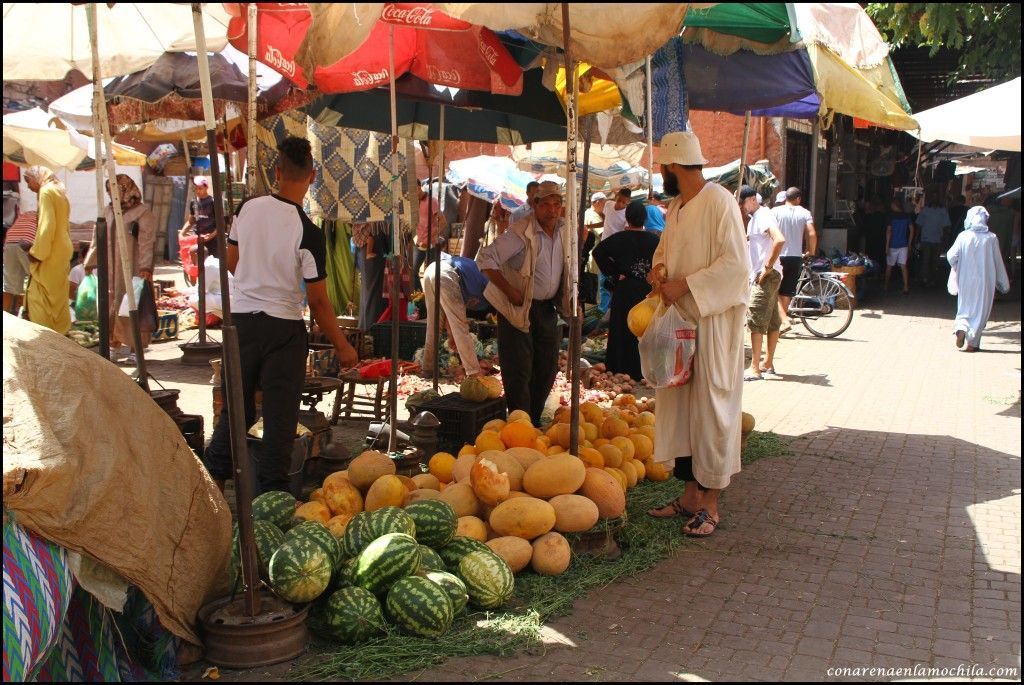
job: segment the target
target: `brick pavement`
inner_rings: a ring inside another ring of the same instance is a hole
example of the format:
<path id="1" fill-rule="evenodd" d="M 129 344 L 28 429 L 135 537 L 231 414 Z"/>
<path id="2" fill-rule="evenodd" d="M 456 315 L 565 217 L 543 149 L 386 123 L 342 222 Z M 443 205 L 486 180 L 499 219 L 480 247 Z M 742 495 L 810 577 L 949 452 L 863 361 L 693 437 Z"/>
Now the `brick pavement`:
<path id="1" fill-rule="evenodd" d="M 895 296 L 858 312 L 850 329 L 838 340 L 818 340 L 797 331 L 782 340 L 776 360 L 783 379 L 746 384 L 743 407 L 757 417 L 757 428 L 788 437 L 791 455 L 761 460 L 744 470 L 722 497 L 723 524 L 713 538 L 692 543 L 647 572 L 591 594 L 576 603 L 574 614 L 548 624 L 544 646 L 538 653 L 509 658 L 485 657 L 452 659 L 441 666 L 402 678 L 421 680 L 552 680 L 825 679 L 829 667 L 971 666 L 1020 668 L 1020 535 L 1020 301 L 997 303 L 981 354 L 968 355 L 954 349 L 951 325 L 952 299 L 937 295 Z M 236 675 L 257 681 L 287 677 L 285 668 Z"/>

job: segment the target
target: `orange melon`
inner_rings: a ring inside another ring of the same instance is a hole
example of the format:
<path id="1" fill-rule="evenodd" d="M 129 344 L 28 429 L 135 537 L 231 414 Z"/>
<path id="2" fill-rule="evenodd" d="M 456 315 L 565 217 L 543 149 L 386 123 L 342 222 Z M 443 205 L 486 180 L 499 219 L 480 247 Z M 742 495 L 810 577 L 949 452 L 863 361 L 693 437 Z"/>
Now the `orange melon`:
<path id="1" fill-rule="evenodd" d="M 365 500 L 364 511 L 374 511 L 388 506 L 401 507 L 410 491 L 400 477 L 393 475 L 384 475 L 377 479 L 368 489 Z"/>
<path id="2" fill-rule="evenodd" d="M 532 497 L 518 497 L 504 501 L 496 507 L 489 517 L 490 526 L 499 536 L 513 536 L 531 540 L 548 532 L 554 527 L 556 520 L 555 510 L 547 501 Z"/>
<path id="3" fill-rule="evenodd" d="M 506 421 L 502 419 L 494 419 L 485 423 L 481 430 L 486 431 L 500 432 L 504 427 L 506 425 Z"/>
<path id="4" fill-rule="evenodd" d="M 483 521 L 475 516 L 464 516 L 458 518 L 456 535 L 461 536 L 469 537 L 482 542 L 487 542 L 487 527 Z"/>
<path id="5" fill-rule="evenodd" d="M 602 466 L 616 467 L 622 464 L 623 458 L 622 452 L 620 448 L 610 443 L 608 443 L 599 447 L 598 451 L 602 454 L 604 462 Z"/>
<path id="6" fill-rule="evenodd" d="M 555 576 L 564 573 L 568 568 L 571 562 L 571 550 L 567 540 L 560 534 L 556 532 L 550 532 L 533 541 L 533 553 L 531 559 L 531 568 L 540 575 Z"/>
<path id="7" fill-rule="evenodd" d="M 457 516 L 474 516 L 478 514 L 480 505 L 479 501 L 472 487 L 469 483 L 454 483 L 445 488 L 438 499 L 447 502 L 453 509 Z"/>
<path id="8" fill-rule="evenodd" d="M 330 511 L 327 506 L 320 502 L 309 502 L 303 504 L 296 509 L 294 515 L 297 518 L 309 521 L 317 521 L 321 523 L 326 524 L 332 516 Z"/>
<path id="9" fill-rule="evenodd" d="M 625 475 L 621 469 L 606 467 L 604 470 L 612 475 L 618 482 L 624 494 L 628 489 L 628 482 Z"/>
<path id="10" fill-rule="evenodd" d="M 602 518 L 617 518 L 623 515 L 626 504 L 625 495 L 619 483 L 613 475 L 602 469 L 588 468 L 584 482 L 579 490 L 579 494 L 583 495 L 595 503 Z"/>
<path id="11" fill-rule="evenodd" d="M 522 490 L 522 479 L 525 472 L 525 469 L 515 457 L 514 455 L 510 455 L 508 450 L 504 452 L 494 452 L 489 455 L 489 460 L 493 462 L 497 468 L 498 472 L 508 476 L 510 490 Z M 531 449 L 529 448 L 519 448 L 522 449 Z"/>
<path id="12" fill-rule="evenodd" d="M 365 451 L 350 462 L 348 469 L 348 480 L 362 492 L 366 492 L 373 483 L 380 477 L 384 475 L 394 475 L 396 471 L 395 463 L 390 457 L 378 451 Z"/>
<path id="13" fill-rule="evenodd" d="M 491 449 L 500 451 L 504 451 L 506 448 L 500 437 L 499 433 L 491 430 L 483 430 L 478 436 L 475 442 L 475 446 L 478 453 Z"/>
<path id="14" fill-rule="evenodd" d="M 654 426 L 655 422 L 655 413 L 648 411 L 642 411 L 639 415 L 637 421 L 637 426 Z"/>
<path id="15" fill-rule="evenodd" d="M 523 487 L 525 491 L 535 497 L 548 498 L 563 494 L 569 494 L 575 492 L 583 482 L 586 467 L 580 459 L 568 454 L 560 454 L 534 463 L 525 473 L 523 479 Z"/>
<path id="16" fill-rule="evenodd" d="M 416 489 L 425 489 L 440 490 L 440 481 L 436 476 L 430 473 L 424 473 L 412 477 L 412 481 L 416 484 Z"/>
<path id="17" fill-rule="evenodd" d="M 407 495 L 404 500 L 402 506 L 407 506 L 412 503 L 418 501 L 424 500 L 441 499 L 441 493 L 437 490 L 424 488 L 415 490 L 414 490 Z"/>
<path id="18" fill-rule="evenodd" d="M 463 455 L 457 459 L 452 471 L 453 482 L 468 482 L 470 475 L 470 471 L 472 467 L 478 459 L 478 455 Z"/>
<path id="19" fill-rule="evenodd" d="M 327 521 L 326 525 L 333 535 L 340 540 L 343 537 L 348 524 L 352 520 L 353 516 L 345 514 L 334 516 Z"/>
<path id="20" fill-rule="evenodd" d="M 596 524 L 600 516 L 599 508 L 592 500 L 585 496 L 573 494 L 566 494 L 551 498 L 549 502 L 555 510 L 556 516 L 555 530 L 562 533 L 575 533 L 587 531 Z"/>
<path id="21" fill-rule="evenodd" d="M 438 452 L 431 457 L 428 462 L 428 467 L 429 473 L 435 477 L 441 483 L 450 483 L 453 479 L 453 472 L 456 462 L 456 458 L 448 452 Z M 458 454 L 461 457 L 465 448 Z M 475 448 L 472 453 L 475 454 Z"/>
<path id="22" fill-rule="evenodd" d="M 624 437 L 629 434 L 629 427 L 626 421 L 618 417 L 609 417 L 604 420 L 601 427 L 601 436 L 608 439 L 613 439 L 620 436 Z"/>
<path id="23" fill-rule="evenodd" d="M 528 413 L 521 409 L 517 409 L 508 414 L 507 422 L 524 422 L 532 425 L 531 418 Z"/>
<path id="24" fill-rule="evenodd" d="M 579 458 L 583 461 L 586 466 L 603 467 L 604 465 L 604 458 L 601 452 L 595 449 L 588 447 L 581 447 L 579 451 Z"/>
<path id="25" fill-rule="evenodd" d="M 465 445 L 461 448 L 456 456 L 462 456 L 465 454 L 471 454 L 475 455 L 477 452 L 475 445 L 467 444 L 463 444 Z"/>
<path id="26" fill-rule="evenodd" d="M 586 402 L 580 405 L 580 412 L 583 416 L 586 422 L 595 425 L 595 428 L 601 424 L 604 418 L 602 409 L 597 404 L 590 402 Z"/>
<path id="27" fill-rule="evenodd" d="M 309 500 L 314 501 L 320 502 L 326 505 L 327 503 L 324 496 L 323 488 L 317 488 L 311 492 Z"/>
<path id="28" fill-rule="evenodd" d="M 532 446 L 537 436 L 536 428 L 535 430 L 532 425 L 526 423 L 515 421 L 511 421 L 502 428 L 500 434 L 500 438 L 506 447 L 528 447 Z"/>
<path id="29" fill-rule="evenodd" d="M 524 471 L 535 462 L 545 458 L 547 447 L 542 451 L 535 448 L 525 447 L 514 447 L 506 450 L 504 454 L 513 458 L 518 462 Z M 521 475 L 520 477 L 520 486 L 521 484 Z M 516 490 L 520 488 L 512 488 Z"/>
<path id="30" fill-rule="evenodd" d="M 514 574 L 522 570 L 532 561 L 533 547 L 530 542 L 522 538 L 513 536 L 501 536 L 488 540 L 485 544 L 508 564 Z"/>
<path id="31" fill-rule="evenodd" d="M 411 477 L 399 474 L 397 476 L 401 481 L 407 489 L 410 492 L 418 488 L 416 484 Z"/>
<path id="32" fill-rule="evenodd" d="M 670 470 L 661 462 L 649 462 L 645 464 L 646 470 L 646 475 L 647 479 L 655 482 L 659 482 L 667 480 L 671 474 Z"/>
<path id="33" fill-rule="evenodd" d="M 507 499 L 510 491 L 509 476 L 503 473 L 499 473 L 495 463 L 482 457 L 471 467 L 471 484 L 474 492 L 480 501 L 487 505 L 493 506 Z"/>
<path id="34" fill-rule="evenodd" d="M 650 457 L 653 453 L 653 443 L 650 438 L 640 433 L 633 433 L 628 437 L 634 446 L 634 458 L 642 461 Z"/>
<path id="35" fill-rule="evenodd" d="M 336 477 L 336 473 L 325 479 L 323 489 L 323 503 L 327 505 L 334 516 L 341 515 L 354 515 L 363 510 L 364 502 L 363 497 L 359 490 L 345 478 Z"/>
<path id="36" fill-rule="evenodd" d="M 636 486 L 638 479 L 638 473 L 635 468 L 636 460 L 625 460 L 620 468 L 626 477 L 627 481 L 627 487 L 632 488 Z"/>
<path id="37" fill-rule="evenodd" d="M 611 443 L 620 449 L 624 460 L 635 458 L 635 447 L 632 441 L 628 437 L 622 436 L 617 436 L 611 439 Z"/>

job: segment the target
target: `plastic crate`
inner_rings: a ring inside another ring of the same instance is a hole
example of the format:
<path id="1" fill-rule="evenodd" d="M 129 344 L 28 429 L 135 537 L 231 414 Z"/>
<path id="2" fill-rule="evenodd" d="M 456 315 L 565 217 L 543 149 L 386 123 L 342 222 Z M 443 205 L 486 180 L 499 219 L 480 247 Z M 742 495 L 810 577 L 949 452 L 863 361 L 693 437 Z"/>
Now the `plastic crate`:
<path id="1" fill-rule="evenodd" d="M 505 419 L 507 415 L 504 397 L 491 399 L 481 402 L 473 402 L 461 397 L 458 393 L 452 393 L 439 398 L 410 408 L 411 415 L 423 411 L 429 411 L 440 421 L 438 432 L 438 445 L 440 449 L 455 453 L 466 443 L 472 444 L 484 425 L 494 419 Z"/>
<path id="2" fill-rule="evenodd" d="M 159 310 L 157 313 L 157 328 L 152 332 L 151 342 L 159 342 L 178 339 L 179 323 L 178 313 L 174 311 Z"/>
<path id="3" fill-rule="evenodd" d="M 409 322 L 399 323 L 399 360 L 412 361 L 417 349 L 424 347 L 426 338 L 426 322 Z M 391 337 L 392 323 L 376 323 L 369 329 L 373 340 L 373 353 L 375 357 L 391 357 Z"/>

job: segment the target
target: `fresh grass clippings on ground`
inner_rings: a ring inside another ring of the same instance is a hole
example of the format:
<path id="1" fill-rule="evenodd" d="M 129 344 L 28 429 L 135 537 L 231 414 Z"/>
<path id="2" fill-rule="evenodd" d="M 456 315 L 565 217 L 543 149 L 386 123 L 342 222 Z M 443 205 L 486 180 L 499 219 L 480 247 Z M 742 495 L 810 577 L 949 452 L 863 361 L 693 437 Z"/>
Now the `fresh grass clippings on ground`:
<path id="1" fill-rule="evenodd" d="M 515 593 L 502 612 L 472 613 L 457 620 L 450 631 L 440 638 L 425 639 L 405 635 L 392 628 L 388 634 L 359 646 L 344 646 L 320 640 L 316 641 L 308 658 L 290 674 L 292 678 L 303 680 L 341 680 L 384 679 L 404 673 L 414 673 L 442 663 L 452 657 L 489 655 L 508 656 L 538 647 L 541 643 L 541 630 L 548 620 L 571 613 L 576 601 L 592 590 L 608 586 L 621 578 L 636 575 L 652 567 L 683 545 L 694 544 L 678 534 L 679 521 L 675 519 L 657 519 L 646 515 L 646 510 L 663 505 L 681 494 L 683 483 L 672 478 L 660 483 L 644 481 L 628 493 L 626 515 L 620 519 L 599 523 L 591 534 L 615 535 L 623 555 L 614 562 L 593 554 L 574 554 L 572 565 L 564 574 L 555 577 L 541 576 L 527 570 L 517 576 Z M 781 456 L 788 453 L 786 443 L 773 433 L 755 432 L 750 435 L 742 458 L 745 465 L 767 457 Z M 567 535 L 570 543 L 576 542 L 579 536 Z"/>

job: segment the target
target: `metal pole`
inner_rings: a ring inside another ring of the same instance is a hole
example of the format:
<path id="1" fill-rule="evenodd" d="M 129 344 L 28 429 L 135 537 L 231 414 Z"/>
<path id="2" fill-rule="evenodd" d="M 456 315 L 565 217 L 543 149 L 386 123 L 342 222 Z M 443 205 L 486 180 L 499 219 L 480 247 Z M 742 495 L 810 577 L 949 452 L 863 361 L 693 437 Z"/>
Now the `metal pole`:
<path id="1" fill-rule="evenodd" d="M 434 350 L 433 389 L 437 392 L 439 383 L 440 307 L 440 293 L 441 287 L 440 264 L 442 248 L 439 244 L 435 251 L 437 268 L 434 281 L 435 288 L 434 299 L 434 318 L 435 322 L 434 333 Z M 439 198 L 439 210 L 443 212 L 445 194 L 444 190 L 445 168 L 445 106 L 440 107 L 440 168 L 438 184 Z"/>
<path id="2" fill-rule="evenodd" d="M 567 190 L 566 195 L 567 205 L 565 215 L 568 219 L 564 225 L 570 233 L 569 238 L 568 262 L 571 311 L 569 315 L 570 333 L 569 362 L 567 366 L 571 373 L 570 424 L 570 438 L 569 453 L 578 455 L 579 435 L 579 396 L 580 390 L 579 361 L 581 322 L 578 312 L 579 246 L 579 234 L 574 225 L 576 197 L 576 164 L 578 129 L 577 103 L 578 99 L 578 81 L 576 73 L 576 63 L 571 59 L 569 3 L 562 3 L 562 19 L 564 54 L 567 83 L 567 157 L 566 164 Z"/>
<path id="3" fill-rule="evenodd" d="M 249 3 L 247 7 L 248 17 L 247 25 L 249 69 L 248 88 L 247 126 L 246 137 L 247 147 L 246 176 L 248 196 L 252 196 L 255 192 L 257 158 L 256 157 L 256 144 L 254 138 L 256 124 L 257 92 L 257 62 L 256 58 L 258 23 L 258 10 L 257 3 Z"/>
<path id="4" fill-rule="evenodd" d="M 225 398 L 230 426 L 230 439 L 234 464 L 235 485 L 240 541 L 240 557 L 244 587 L 246 610 L 251 617 L 260 613 L 260 600 L 257 590 L 259 579 L 251 506 L 252 498 L 251 466 L 247 447 L 241 365 L 237 332 L 231 317 L 227 264 L 226 257 L 220 260 L 220 273 L 223 316 L 223 348 L 222 357 L 226 388 Z M 202 4 L 193 2 L 192 9 L 208 146 L 211 151 L 211 172 L 213 181 L 214 207 L 219 254 L 226 256 L 225 226 L 218 158 L 216 154 L 215 131 L 216 125 L 204 28 L 202 24 Z"/>
<path id="5" fill-rule="evenodd" d="M 389 86 L 391 123 L 391 166 L 392 178 L 391 182 L 392 216 L 393 221 L 392 232 L 392 278 L 391 299 L 392 311 L 390 388 L 388 409 L 389 415 L 389 424 L 388 453 L 397 452 L 397 412 L 398 394 L 397 390 L 399 357 L 400 306 L 401 252 L 399 222 L 400 195 L 397 166 L 397 151 L 398 145 L 396 91 L 394 71 L 394 24 L 389 28 L 389 72 L 390 82 Z"/>
<path id="6" fill-rule="evenodd" d="M 652 84 L 652 67 L 650 55 L 646 59 L 646 116 L 648 164 L 648 170 L 649 174 L 648 183 L 649 187 L 648 192 L 648 200 L 653 199 L 653 178 L 654 174 L 653 151 L 653 107 Z"/>
<path id="7" fill-rule="evenodd" d="M 810 204 L 810 210 L 815 217 L 819 215 L 817 211 L 819 151 L 820 133 L 820 119 L 816 116 L 813 123 L 813 131 L 811 144 L 810 173 L 810 178 L 809 182 L 810 188 L 809 200 Z"/>
<path id="8" fill-rule="evenodd" d="M 740 188 L 744 185 L 746 167 L 745 160 L 748 148 L 749 138 L 749 132 L 751 117 L 751 111 L 747 110 L 745 114 L 744 130 L 740 158 L 739 173 L 736 197 L 738 198 Z"/>
<path id="9" fill-rule="evenodd" d="M 204 345 L 207 341 L 206 318 L 205 268 L 204 263 L 205 244 L 199 238 L 198 230 L 193 225 L 193 230 L 197 238 L 197 250 L 196 257 L 198 269 L 197 274 L 198 322 L 198 329 L 199 343 Z M 182 142 L 187 166 L 186 187 L 186 207 L 191 213 L 191 203 L 194 190 L 192 167 L 192 163 L 187 140 L 183 137 Z"/>
<path id="10" fill-rule="evenodd" d="M 427 207 L 427 242 L 425 260 L 429 261 L 433 252 L 433 216 L 434 212 L 433 207 L 432 160 L 428 160 L 427 197 L 428 202 Z M 438 389 L 439 381 L 439 334 L 436 330 L 440 323 L 436 310 L 432 311 L 427 310 L 428 323 L 432 315 L 436 333 L 429 342 L 433 343 L 434 355 L 431 369 L 433 382 L 433 388 L 436 393 Z M 440 280 L 440 273 L 439 254 L 435 254 L 434 262 L 427 264 L 428 268 L 433 264 L 435 271 L 435 280 Z M 425 284 L 421 283 L 421 287 L 425 287 Z"/>
<path id="11" fill-rule="evenodd" d="M 126 297 L 128 301 L 134 348 L 137 362 L 137 381 L 142 388 L 149 392 L 148 379 L 139 323 L 138 309 L 132 282 L 133 276 L 121 204 L 120 192 L 116 180 L 116 170 L 113 154 L 113 144 L 105 105 L 97 107 L 99 126 L 94 126 L 94 131 L 98 134 L 101 129 L 106 149 L 106 175 L 110 182 L 111 203 L 115 222 L 115 233 L 117 237 L 122 271 L 126 286 Z M 96 3 L 89 3 L 87 15 L 93 63 L 93 73 L 94 83 L 99 83 L 102 89 L 102 77 L 98 54 L 96 10 Z M 118 308 L 120 303 L 114 303 Z"/>
<path id="12" fill-rule="evenodd" d="M 97 216 L 95 234 L 97 261 L 97 312 L 99 328 L 99 341 L 100 353 L 105 359 L 110 359 L 110 329 L 109 256 L 108 231 L 104 211 L 104 193 L 102 157 L 102 148 L 99 129 L 94 126 L 93 130 L 95 147 L 94 163 L 97 194 Z M 98 65 L 94 64 L 94 73 L 93 122 L 99 122 L 99 108 L 105 107 L 101 81 L 96 78 Z"/>

